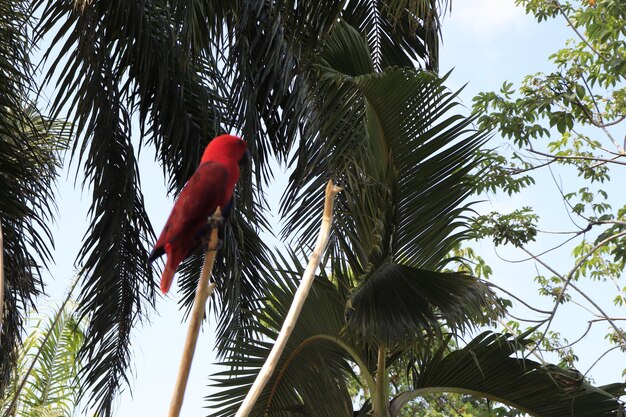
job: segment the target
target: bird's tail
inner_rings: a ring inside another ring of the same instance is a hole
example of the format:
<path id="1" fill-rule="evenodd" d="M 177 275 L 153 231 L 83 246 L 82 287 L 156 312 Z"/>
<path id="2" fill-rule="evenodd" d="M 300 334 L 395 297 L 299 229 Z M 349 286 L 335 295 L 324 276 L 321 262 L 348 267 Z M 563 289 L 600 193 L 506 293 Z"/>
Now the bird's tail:
<path id="1" fill-rule="evenodd" d="M 176 271 L 176 267 L 171 264 L 168 259 L 164 268 L 160 284 L 160 288 L 163 294 L 167 293 L 169 290 L 173 280 Z"/>

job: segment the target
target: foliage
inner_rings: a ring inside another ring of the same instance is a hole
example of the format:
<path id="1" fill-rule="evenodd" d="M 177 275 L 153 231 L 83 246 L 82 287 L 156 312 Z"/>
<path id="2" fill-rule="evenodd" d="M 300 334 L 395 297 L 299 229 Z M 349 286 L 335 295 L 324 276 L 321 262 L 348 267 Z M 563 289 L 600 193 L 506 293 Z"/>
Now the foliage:
<path id="1" fill-rule="evenodd" d="M 105 415 L 111 415 L 114 396 L 128 383 L 131 331 L 148 313 L 155 298 L 152 271 L 146 266 L 147 246 L 153 238 L 153 230 L 145 211 L 135 157 L 141 146 L 153 145 L 172 192 L 177 193 L 192 173 L 208 140 L 219 132 L 238 130 L 248 142 L 255 163 L 243 173 L 237 192 L 237 214 L 227 227 L 225 245 L 217 262 L 218 284 L 215 311 L 219 316 L 218 354 L 223 356 L 233 342 L 252 336 L 245 333 L 253 319 L 251 312 L 259 306 L 269 267 L 268 249 L 259 237 L 259 230 L 266 227 L 263 187 L 271 178 L 268 162 L 273 156 L 284 162 L 295 151 L 294 167 L 306 165 L 310 158 L 303 141 L 326 134 L 323 120 L 309 111 L 319 94 L 318 85 L 324 81 L 314 58 L 325 35 L 337 24 L 340 17 L 366 33 L 367 47 L 376 52 L 372 65 L 410 65 L 419 60 L 426 68 L 436 68 L 439 25 L 436 0 L 374 2 L 358 0 L 307 2 L 284 1 L 268 2 L 190 2 L 174 3 L 161 0 L 96 2 L 65 0 L 35 0 L 34 8 L 43 18 L 38 27 L 39 34 L 53 40 L 47 52 L 47 81 L 55 84 L 57 91 L 52 103 L 53 115 L 68 109 L 77 137 L 71 154 L 81 162 L 86 176 L 83 185 L 93 188 L 90 222 L 78 259 L 82 289 L 78 298 L 81 314 L 89 317 L 88 339 L 82 352 L 90 401 Z M 182 267 L 183 309 L 190 306 L 202 256 L 199 252 Z M 138 145 L 131 139 L 134 118 L 138 119 L 141 138 Z M 293 193 L 301 188 L 300 178 L 292 178 Z M 297 221 L 294 216 L 287 224 L 292 225 Z M 240 268 L 226 267 L 238 263 Z"/>
<path id="2" fill-rule="evenodd" d="M 79 393 L 78 375 L 81 365 L 79 358 L 79 351 L 84 342 L 84 324 L 77 321 L 76 313 L 73 307 L 67 305 L 54 312 L 53 316 L 40 318 L 25 339 L 18 355 L 18 364 L 7 392 L 0 404 L 0 410 L 3 416 L 12 417 L 42 417 L 49 416 L 62 417 L 74 415 Z M 18 397 L 12 410 L 8 409 L 15 396 Z"/>
<path id="3" fill-rule="evenodd" d="M 329 170 L 343 180 L 344 191 L 339 195 L 329 259 L 332 280 L 322 271 L 312 290 L 275 371 L 251 415 L 383 415 L 398 416 L 405 405 L 418 396 L 442 392 L 464 393 L 500 401 L 532 414 L 548 416 L 574 415 L 579 416 L 612 415 L 622 409 L 613 396 L 622 394 L 623 383 L 595 389 L 581 377 L 572 384 L 554 381 L 569 372 L 514 356 L 532 342 L 526 338 L 485 332 L 457 348 L 450 340 L 463 336 L 479 323 L 488 323 L 501 317 L 503 304 L 485 282 L 463 273 L 440 271 L 445 266 L 453 266 L 456 259 L 447 255 L 468 237 L 463 214 L 470 212 L 465 199 L 472 188 L 469 171 L 481 164 L 473 152 L 485 139 L 467 127 L 471 120 L 454 115 L 454 95 L 438 88 L 443 80 L 418 70 L 386 68 L 377 73 L 362 39 L 348 23 L 336 26 L 320 52 L 320 66 L 332 88 L 325 88 L 317 104 L 325 111 L 328 136 L 309 145 L 324 155 L 299 172 L 308 196 Z M 265 307 L 258 312 L 257 329 L 264 338 L 243 340 L 222 363 L 227 369 L 214 376 L 218 392 L 211 396 L 216 417 L 234 414 L 268 354 L 293 297 L 297 275 L 304 269 L 295 255 L 278 263 Z M 315 201 L 297 208 L 299 239 L 306 241 L 318 226 L 314 216 L 320 209 Z M 410 385 L 391 396 L 389 367 L 405 363 L 404 373 Z M 362 404 L 354 409 L 349 395 L 353 377 L 362 389 Z M 501 415 L 516 413 L 501 407 Z"/>
<path id="4" fill-rule="evenodd" d="M 480 130 L 496 130 L 513 148 L 512 153 L 494 149 L 487 152 L 489 163 L 484 165 L 477 190 L 526 195 L 537 183 L 544 194 L 553 181 L 553 193 L 562 200 L 566 213 L 561 222 L 550 221 L 536 208 L 527 207 L 510 213 L 493 213 L 475 217 L 472 228 L 477 238 L 490 238 L 495 245 L 510 244 L 519 248 L 524 259 L 536 264 L 538 289 L 554 306 L 546 310 L 524 304 L 532 313 L 533 326 L 538 322 L 536 354 L 553 353 L 565 364 L 572 367 L 578 358 L 574 351 L 576 344 L 585 338 L 594 324 L 603 323 L 609 331 L 606 337 L 611 346 L 599 354 L 598 361 L 610 350 L 625 351 L 626 337 L 619 318 L 608 312 L 610 300 L 597 300 L 577 282 L 586 279 L 614 284 L 613 303 L 621 306 L 626 295 L 622 281 L 626 262 L 625 213 L 621 180 L 626 162 L 624 129 L 626 117 L 626 2 L 615 0 L 564 2 L 549 0 L 517 0 L 516 3 L 541 22 L 557 19 L 569 27 L 573 38 L 567 41 L 565 46 L 550 56 L 554 71 L 527 75 L 516 88 L 512 82 L 504 82 L 499 92 L 483 92 L 474 98 L 474 108 Z M 557 313 L 565 308 L 560 306 L 576 303 L 591 313 L 586 324 L 581 316 L 577 322 L 588 327 L 578 329 L 582 335 L 571 342 L 551 327 Z M 533 242 L 544 243 L 553 242 L 539 253 L 533 249 Z M 568 266 L 558 266 L 557 258 L 569 256 Z M 509 328 L 519 328 L 520 322 L 515 320 L 509 323 Z"/>
<path id="5" fill-rule="evenodd" d="M 0 398 L 4 392 L 10 374 L 16 362 L 25 312 L 35 306 L 35 299 L 43 290 L 41 271 L 51 259 L 52 235 L 49 226 L 54 217 L 54 183 L 60 163 L 59 152 L 67 146 L 68 132 L 63 121 L 50 119 L 38 111 L 34 99 L 33 67 L 30 60 L 32 25 L 27 1 L 0 1 L 0 220 L 3 237 L 4 281 L 4 302 L 0 301 L 0 330 Z"/>
<path id="6" fill-rule="evenodd" d="M 315 411 L 315 415 L 351 414 L 353 408 L 347 381 L 356 377 L 369 395 L 356 414 L 397 415 L 404 404 L 436 387 L 493 398 L 541 415 L 592 415 L 622 411 L 614 396 L 622 392 L 622 384 L 596 389 L 578 375 L 514 356 L 531 342 L 525 338 L 486 332 L 461 347 L 450 345 L 451 337 L 467 337 L 478 326 L 501 318 L 507 302 L 497 297 L 492 286 L 469 273 L 460 244 L 475 232 L 487 236 L 493 223 L 471 231 L 468 224 L 472 206 L 468 201 L 478 182 L 470 173 L 485 172 L 483 186 L 490 190 L 504 183 L 512 193 L 533 182 L 502 179 L 506 169 L 495 151 L 479 151 L 487 139 L 487 130 L 476 132 L 473 122 L 488 130 L 500 120 L 457 115 L 457 94 L 445 89 L 446 76 L 438 76 L 439 17 L 448 3 L 429 0 L 230 1 L 143 1 L 35 0 L 31 12 L 42 17 L 37 27 L 38 41 L 51 40 L 45 59 L 45 79 L 57 89 L 51 105 L 53 118 L 67 112 L 75 136 L 71 156 L 84 170 L 83 186 L 92 192 L 89 222 L 76 262 L 80 270 L 79 317 L 88 323 L 80 354 L 80 394 L 104 417 L 112 415 L 115 397 L 128 385 L 133 329 L 147 317 L 155 300 L 154 272 L 146 263 L 147 249 L 155 237 L 144 206 L 137 160 L 140 149 L 153 146 L 171 192 L 177 193 L 194 170 L 205 145 L 215 135 L 224 131 L 240 132 L 249 144 L 254 163 L 243 172 L 236 194 L 237 211 L 227 226 L 217 265 L 217 290 L 213 312 L 218 315 L 218 358 L 229 368 L 216 379 L 222 390 L 213 396 L 217 415 L 231 415 L 262 364 L 293 295 L 294 279 L 303 268 L 295 254 L 286 260 L 263 243 L 258 233 L 268 228 L 264 190 L 275 174 L 271 159 L 287 164 L 292 173 L 280 207 L 284 220 L 283 238 L 303 248 L 309 247 L 319 225 L 321 190 L 330 177 L 345 189 L 338 199 L 328 255 L 324 261 L 332 280 L 322 271 L 287 347 L 278 372 L 256 406 L 258 412 L 286 415 Z M 202 254 L 200 250 L 181 269 L 182 309 L 190 308 Z M 501 238 L 522 245 L 535 236 L 525 228 L 536 223 L 525 211 L 504 218 L 516 229 Z M 411 387 L 390 398 L 388 367 L 405 359 Z M 567 114 L 555 113 L 549 121 L 565 132 L 572 124 Z M 587 200 L 595 192 L 582 190 L 570 198 Z M 477 270 L 488 276 L 488 267 L 477 258 Z M 539 137 L 547 132 L 538 128 L 529 132 Z M 604 180 L 600 167 L 592 179 Z M 521 169 L 531 168 L 519 157 Z M 601 204 L 594 211 L 609 210 Z"/>

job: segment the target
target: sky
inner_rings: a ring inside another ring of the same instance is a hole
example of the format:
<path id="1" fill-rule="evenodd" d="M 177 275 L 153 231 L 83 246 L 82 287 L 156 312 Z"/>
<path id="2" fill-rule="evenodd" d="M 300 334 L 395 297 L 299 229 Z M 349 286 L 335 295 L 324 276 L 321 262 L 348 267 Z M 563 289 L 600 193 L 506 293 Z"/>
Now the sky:
<path id="1" fill-rule="evenodd" d="M 511 0 L 452 0 L 452 12 L 447 14 L 443 21 L 443 44 L 440 51 L 441 73 L 453 70 L 447 85 L 454 91 L 467 84 L 460 96 L 466 113 L 471 107 L 471 99 L 477 92 L 496 90 L 507 80 L 517 82 L 530 73 L 549 69 L 548 56 L 562 46 L 570 34 L 561 20 L 538 24 Z M 178 309 L 178 292 L 175 284 L 166 297 L 160 297 L 150 320 L 134 332 L 133 379 L 131 387 L 122 394 L 116 406 L 118 416 L 164 415 L 169 404 L 186 331 L 186 324 L 181 322 L 182 314 Z M 74 184 L 75 164 L 66 170 L 58 185 L 59 191 L 57 224 L 52 227 L 55 237 L 55 264 L 50 269 L 49 286 L 50 304 L 57 304 L 75 275 L 73 263 L 88 223 L 87 212 L 91 195 Z M 181 416 L 197 416 L 206 414 L 204 397 L 210 393 L 208 375 L 218 370 L 212 365 L 215 323 L 208 323 L 200 335 Z M 535 273 L 534 266 L 504 263 L 500 258 L 519 259 L 521 254 L 506 249 L 496 252 L 489 244 L 480 244 L 475 248 L 494 268 L 494 280 L 524 297 L 536 297 L 536 287 L 531 284 Z M 140 171 L 147 210 L 156 231 L 160 231 L 172 206 L 172 199 L 167 197 L 163 176 L 160 169 L 154 162 L 154 155 L 151 149 L 145 148 L 140 156 Z M 549 201 L 548 195 L 555 196 L 554 189 L 537 187 L 535 194 L 518 197 L 489 196 L 480 210 L 507 210 L 526 205 L 536 205 L 545 212 L 546 221 L 557 226 L 564 215 L 559 198 Z M 610 357 L 593 370 L 597 382 L 606 383 L 619 380 L 620 376 Z M 276 176 L 277 182 L 272 187 L 268 201 L 278 201 L 284 185 L 284 176 Z M 559 327 L 567 327 L 567 320 L 576 320 L 576 310 L 557 323 Z M 595 353 L 593 345 L 584 348 L 591 353 Z M 579 369 L 586 370 L 587 362 Z"/>

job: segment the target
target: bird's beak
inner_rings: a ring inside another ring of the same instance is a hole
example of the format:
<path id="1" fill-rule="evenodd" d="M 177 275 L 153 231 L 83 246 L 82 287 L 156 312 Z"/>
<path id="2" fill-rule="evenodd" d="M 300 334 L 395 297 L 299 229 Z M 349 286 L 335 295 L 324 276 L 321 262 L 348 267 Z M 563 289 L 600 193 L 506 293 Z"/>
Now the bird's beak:
<path id="1" fill-rule="evenodd" d="M 239 161 L 239 164 L 249 164 L 251 160 L 251 154 L 249 150 L 247 148 L 246 151 L 242 157 Z"/>

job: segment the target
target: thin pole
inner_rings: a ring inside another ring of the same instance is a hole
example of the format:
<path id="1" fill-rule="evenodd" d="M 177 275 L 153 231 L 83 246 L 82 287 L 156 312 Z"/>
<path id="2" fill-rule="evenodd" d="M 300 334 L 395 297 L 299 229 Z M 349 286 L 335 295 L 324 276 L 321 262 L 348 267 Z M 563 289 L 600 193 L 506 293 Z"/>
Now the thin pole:
<path id="1" fill-rule="evenodd" d="M 218 227 L 213 227 L 211 231 L 208 248 L 198 283 L 183 352 L 174 391 L 170 405 L 168 417 L 178 417 L 181 409 L 192 362 L 202 321 L 204 317 L 206 301 L 213 291 L 215 284 L 208 282 L 212 271 L 216 255 L 218 239 Z M 212 218 L 213 220 L 221 218 L 221 211 L 219 206 Z"/>
<path id="2" fill-rule="evenodd" d="M 272 374 L 284 349 L 288 339 L 291 334 L 315 277 L 315 273 L 319 265 L 328 243 L 332 221 L 334 198 L 342 189 L 329 181 L 326 188 L 324 209 L 320 231 L 314 251 L 311 255 L 306 269 L 303 274 L 301 281 L 277 339 L 267 359 L 261 369 L 251 388 L 236 414 L 236 417 L 247 417 L 251 411 Z"/>

